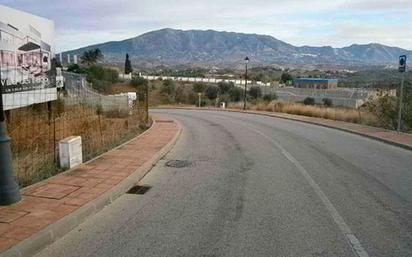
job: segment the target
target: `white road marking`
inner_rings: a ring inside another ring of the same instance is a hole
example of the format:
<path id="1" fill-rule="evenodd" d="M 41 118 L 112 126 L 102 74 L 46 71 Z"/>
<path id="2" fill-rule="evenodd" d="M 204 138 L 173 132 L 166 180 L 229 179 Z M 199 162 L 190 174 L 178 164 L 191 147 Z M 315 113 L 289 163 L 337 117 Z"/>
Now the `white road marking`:
<path id="1" fill-rule="evenodd" d="M 335 222 L 336 223 L 347 240 L 355 255 L 359 257 L 370 257 L 366 251 L 363 247 L 360 242 L 334 206 L 319 186 L 313 179 L 309 174 L 307 170 L 294 158 L 282 145 L 254 127 L 242 124 L 272 142 L 276 147 L 280 149 L 282 153 L 290 162 L 294 164 L 299 171 L 305 178 L 310 185 L 322 201 L 326 208 L 329 212 Z"/>

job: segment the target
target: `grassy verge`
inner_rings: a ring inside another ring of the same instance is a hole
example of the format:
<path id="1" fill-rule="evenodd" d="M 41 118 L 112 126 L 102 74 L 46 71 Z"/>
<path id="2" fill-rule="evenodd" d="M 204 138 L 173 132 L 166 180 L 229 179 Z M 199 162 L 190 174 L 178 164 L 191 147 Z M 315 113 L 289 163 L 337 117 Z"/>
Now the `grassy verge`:
<path id="1" fill-rule="evenodd" d="M 328 107 L 312 105 L 306 105 L 298 103 L 281 101 L 275 100 L 277 101 L 265 102 L 248 103 L 248 109 L 253 110 L 275 112 L 285 113 L 319 118 L 362 124 L 372 126 L 380 126 L 377 117 L 373 114 L 369 112 L 363 110 L 346 108 Z M 235 109 L 243 109 L 243 103 L 232 103 L 227 107 Z"/>

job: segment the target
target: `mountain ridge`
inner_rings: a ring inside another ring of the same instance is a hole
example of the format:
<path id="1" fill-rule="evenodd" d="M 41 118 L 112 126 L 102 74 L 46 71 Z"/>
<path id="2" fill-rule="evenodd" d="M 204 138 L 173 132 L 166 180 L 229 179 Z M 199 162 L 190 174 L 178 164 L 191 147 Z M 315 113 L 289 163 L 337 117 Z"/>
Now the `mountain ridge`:
<path id="1" fill-rule="evenodd" d="M 123 63 L 126 52 L 132 57 L 134 62 L 140 65 L 163 65 L 167 66 L 196 64 L 201 65 L 228 66 L 240 64 L 245 56 L 249 56 L 254 63 L 263 65 L 282 64 L 323 64 L 346 65 L 395 65 L 400 55 L 404 54 L 412 56 L 412 51 L 397 47 L 387 46 L 379 43 L 359 44 L 354 43 L 349 46 L 338 48 L 327 46 L 296 46 L 267 35 L 254 34 L 209 30 L 179 30 L 166 28 L 159 30 L 151 31 L 135 37 L 118 41 L 112 41 L 88 46 L 69 51 L 63 52 L 63 55 L 72 54 L 80 54 L 89 49 L 100 48 L 105 56 L 105 61 L 109 63 Z"/>

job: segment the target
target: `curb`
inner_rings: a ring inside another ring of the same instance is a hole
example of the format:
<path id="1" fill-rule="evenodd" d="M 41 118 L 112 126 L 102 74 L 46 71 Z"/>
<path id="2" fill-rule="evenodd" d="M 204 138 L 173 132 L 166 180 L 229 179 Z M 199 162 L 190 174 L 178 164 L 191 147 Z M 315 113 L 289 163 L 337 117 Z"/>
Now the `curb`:
<path id="1" fill-rule="evenodd" d="M 300 122 L 324 127 L 334 129 L 353 134 L 357 135 L 381 142 L 398 147 L 408 150 L 412 151 L 412 145 L 404 144 L 387 139 L 367 134 L 357 131 L 330 125 L 307 120 L 301 120 L 297 118 L 289 117 L 282 116 L 275 113 L 267 113 L 255 111 L 245 111 L 241 110 L 227 109 L 209 108 L 201 109 L 190 107 L 177 107 L 175 108 L 168 107 L 164 108 L 149 108 L 152 109 L 173 109 L 194 110 L 217 111 L 227 112 L 231 112 L 260 115 L 263 116 L 272 117 Z M 369 126 L 364 126 L 367 127 Z"/>
<path id="2" fill-rule="evenodd" d="M 106 206 L 110 204 L 126 192 L 147 174 L 159 160 L 165 156 L 175 145 L 182 132 L 182 127 L 180 123 L 175 120 L 172 120 L 178 125 L 178 130 L 175 136 L 163 148 L 125 179 L 108 191 L 94 200 L 88 203 L 56 222 L 48 226 L 42 230 L 10 248 L 4 252 L 0 253 L 0 257 L 27 257 L 32 256 L 45 247 L 51 244 L 75 228 L 82 223 L 88 218 L 96 214 Z M 133 140 L 148 133 L 155 123 L 153 119 L 152 127 L 137 137 L 130 140 Z M 114 150 L 129 142 L 129 141 L 113 149 Z"/>

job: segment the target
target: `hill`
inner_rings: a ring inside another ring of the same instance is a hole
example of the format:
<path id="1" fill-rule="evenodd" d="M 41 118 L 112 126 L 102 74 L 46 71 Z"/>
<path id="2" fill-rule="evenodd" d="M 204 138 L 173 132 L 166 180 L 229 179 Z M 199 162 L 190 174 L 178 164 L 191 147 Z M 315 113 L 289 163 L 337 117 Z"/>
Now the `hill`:
<path id="1" fill-rule="evenodd" d="M 199 30 L 187 30 L 164 29 L 146 33 L 136 37 L 121 41 L 113 41 L 81 48 L 63 53 L 63 55 L 70 54 L 80 54 L 89 49 L 100 48 L 105 56 L 105 61 L 111 63 L 123 63 L 126 52 L 131 55 L 133 62 L 142 65 L 164 65 L 168 66 L 175 65 L 203 65 L 226 66 L 240 65 L 244 56 L 249 56 L 254 63 L 267 65 L 276 64 L 323 64 L 346 65 L 381 65 L 396 64 L 399 55 L 404 54 L 412 56 L 412 51 L 373 43 L 362 45 L 354 44 L 350 46 L 341 48 L 334 48 L 329 46 L 319 47 L 306 46 L 300 47 L 294 46 L 270 36 L 229 32 L 221 32 L 210 30 L 203 31 Z"/>

